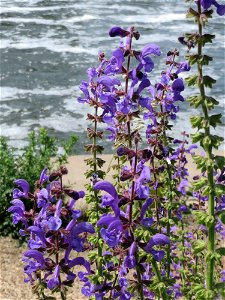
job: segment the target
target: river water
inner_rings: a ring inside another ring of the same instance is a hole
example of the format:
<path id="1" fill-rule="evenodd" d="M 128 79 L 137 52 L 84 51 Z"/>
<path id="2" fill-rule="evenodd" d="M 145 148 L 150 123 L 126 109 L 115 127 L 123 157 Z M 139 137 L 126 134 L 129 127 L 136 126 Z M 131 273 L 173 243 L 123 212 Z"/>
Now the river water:
<path id="1" fill-rule="evenodd" d="M 79 153 L 83 152 L 83 145 L 86 141 L 85 127 L 87 127 L 86 114 L 89 108 L 76 102 L 77 97 L 80 96 L 79 85 L 82 79 L 86 79 L 86 69 L 91 66 L 96 66 L 98 52 L 103 51 L 110 56 L 111 49 L 117 48 L 118 40 L 107 37 L 109 28 L 115 24 L 126 28 L 134 24 L 141 34 L 141 39 L 135 43 L 138 50 L 147 43 L 157 43 L 161 48 L 163 58 L 168 51 L 176 47 L 182 49 L 177 41 L 177 37 L 188 31 L 195 30 L 194 22 L 185 20 L 185 13 L 187 9 L 183 1 L 177 0 L 164 1 L 154 0 L 136 0 L 113 1 L 103 0 L 68 0 L 64 1 L 58 0 L 1 0 L 1 70 L 2 76 L 1 87 L 1 135 L 8 136 L 10 144 L 21 148 L 26 142 L 27 135 L 31 130 L 41 127 L 46 127 L 51 135 L 66 139 L 70 134 L 75 133 L 81 138 L 77 148 Z M 208 32 L 217 34 L 215 42 L 207 47 L 207 53 L 213 54 L 215 61 L 206 69 L 217 81 L 213 94 L 220 103 L 215 112 L 224 112 L 224 71 L 225 67 L 224 46 L 224 17 L 215 17 L 208 27 Z M 182 103 L 180 112 L 172 134 L 177 136 L 183 130 L 190 132 L 189 118 L 193 111 L 187 103 Z M 164 69 L 164 58 L 155 60 L 156 76 Z M 224 127 L 217 128 L 217 134 L 224 135 Z M 104 141 L 107 151 L 111 150 Z M 155 82 L 151 74 L 151 82 Z M 189 90 L 189 94 L 194 92 Z"/>

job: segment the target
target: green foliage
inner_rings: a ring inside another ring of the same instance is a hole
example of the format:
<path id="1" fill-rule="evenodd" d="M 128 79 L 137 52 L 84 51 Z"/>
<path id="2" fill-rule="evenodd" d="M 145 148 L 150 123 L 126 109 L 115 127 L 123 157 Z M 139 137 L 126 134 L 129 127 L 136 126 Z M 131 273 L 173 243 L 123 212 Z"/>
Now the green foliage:
<path id="1" fill-rule="evenodd" d="M 20 151 L 9 146 L 5 137 L 0 137 L 0 163 L 1 167 L 0 182 L 0 235 L 3 236 L 11 235 L 15 238 L 19 238 L 18 230 L 19 226 L 12 225 L 11 214 L 6 211 L 10 206 L 10 202 L 12 199 L 12 191 L 15 187 L 14 180 L 22 178 L 29 182 L 31 190 L 33 190 L 35 182 L 39 177 L 41 172 L 44 167 L 48 167 L 49 170 L 52 170 L 67 162 L 68 155 L 72 153 L 73 147 L 77 140 L 76 136 L 71 137 L 68 142 L 59 144 L 59 142 L 56 138 L 50 137 L 45 129 L 41 128 L 37 134 L 33 130 L 28 137 L 28 145 Z M 26 208 L 28 209 L 32 208 L 32 203 L 25 202 Z M 62 154 L 59 153 L 61 149 Z"/>

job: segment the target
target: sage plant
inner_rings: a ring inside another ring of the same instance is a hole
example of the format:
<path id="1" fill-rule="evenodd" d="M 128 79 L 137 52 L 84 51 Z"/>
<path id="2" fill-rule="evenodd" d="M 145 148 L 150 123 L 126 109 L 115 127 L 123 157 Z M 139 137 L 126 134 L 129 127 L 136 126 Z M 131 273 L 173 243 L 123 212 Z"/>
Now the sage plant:
<path id="1" fill-rule="evenodd" d="M 214 299 L 218 285 L 215 281 L 215 263 L 217 260 L 216 239 L 216 223 L 218 222 L 220 213 L 215 211 L 215 200 L 219 197 L 223 196 L 224 192 L 224 187 L 220 184 L 218 185 L 214 179 L 214 173 L 224 168 L 225 158 L 221 156 L 214 155 L 213 149 L 218 149 L 224 139 L 217 135 L 211 133 L 211 127 L 216 128 L 217 125 L 221 123 L 222 114 L 210 114 L 212 109 L 219 104 L 217 100 L 210 96 L 207 96 L 207 88 L 211 89 L 217 81 L 210 76 L 204 74 L 204 66 L 209 64 L 214 58 L 204 52 L 204 48 L 207 43 L 212 43 L 215 35 L 209 34 L 203 32 L 205 26 L 209 20 L 213 15 L 213 9 L 216 9 L 217 14 L 221 16 L 225 15 L 225 5 L 220 4 L 214 0 L 198 0 L 189 2 L 194 2 L 195 6 L 191 7 L 188 12 L 188 17 L 193 18 L 197 24 L 197 32 L 187 32 L 184 36 L 179 38 L 180 42 L 188 46 L 188 52 L 187 57 L 191 65 L 197 65 L 197 74 L 191 76 L 186 79 L 189 86 L 197 86 L 199 90 L 199 94 L 189 97 L 190 104 L 196 108 L 201 107 L 202 114 L 191 117 L 191 125 L 199 130 L 191 137 L 194 142 L 199 142 L 205 151 L 206 156 L 196 155 L 195 159 L 197 166 L 206 176 L 199 179 L 195 185 L 198 188 L 204 188 L 203 195 L 207 197 L 208 201 L 207 205 L 208 209 L 207 213 L 197 213 L 198 219 L 204 219 L 204 224 L 207 228 L 208 238 L 208 251 L 206 257 L 206 290 L 204 286 L 199 287 L 204 298 L 208 299 Z M 192 53 L 191 48 L 196 48 L 196 52 Z"/>
<path id="2" fill-rule="evenodd" d="M 48 175 L 46 167 L 42 172 L 39 179 L 35 185 L 35 192 L 31 192 L 27 181 L 23 179 L 16 180 L 15 183 L 18 187 L 13 190 L 13 196 L 12 205 L 8 210 L 12 215 L 14 224 L 21 222 L 23 226 L 19 233 L 23 236 L 27 236 L 28 250 L 23 253 L 23 260 L 25 264 L 24 271 L 26 275 L 25 282 L 29 282 L 33 287 L 33 291 L 37 294 L 39 299 L 46 299 L 45 289 L 60 293 L 62 299 L 66 299 L 66 291 L 74 281 L 77 275 L 72 268 L 78 265 L 84 266 L 86 274 L 91 273 L 90 264 L 82 257 L 73 258 L 72 252 L 82 252 L 89 247 L 86 241 L 86 233 L 93 234 L 94 230 L 93 226 L 86 222 L 79 221 L 82 212 L 73 208 L 77 200 L 84 197 L 84 191 L 77 191 L 64 187 L 62 181 L 63 175 L 67 174 L 67 169 L 61 166 L 60 170 L 54 172 Z M 26 203 L 32 201 L 33 203 L 33 209 L 26 211 Z"/>
<path id="3" fill-rule="evenodd" d="M 87 180 L 85 199 L 90 207 L 86 213 L 89 222 L 80 221 L 81 213 L 74 208 L 77 199 L 84 197 L 84 192 L 79 192 L 63 187 L 62 176 L 68 172 L 64 167 L 48 176 L 45 168 L 42 173 L 33 194 L 29 191 L 29 184 L 21 179 L 15 182 L 20 187 L 14 190 L 12 206 L 9 210 L 13 215 L 13 223 L 22 222 L 23 228 L 20 234 L 28 236 L 28 250 L 24 254 L 26 280 L 35 285 L 35 289 L 40 299 L 45 299 L 45 288 L 55 292 L 59 291 L 62 299 L 66 299 L 66 288 L 74 283 L 76 275 L 82 285 L 81 291 L 86 298 L 99 300 L 110 299 L 128 300 L 133 299 L 147 300 L 156 299 L 217 299 L 220 295 L 224 296 L 224 284 L 225 278 L 221 257 L 225 254 L 221 243 L 225 238 L 224 215 L 225 207 L 225 159 L 212 153 L 213 147 L 218 148 L 222 138 L 211 134 L 211 126 L 215 127 L 220 121 L 222 115 L 210 115 L 209 111 L 218 103 L 214 98 L 206 96 L 205 87 L 211 87 L 215 80 L 203 74 L 203 66 L 213 60 L 210 56 L 203 54 L 203 46 L 215 37 L 210 34 L 202 34 L 203 26 L 212 14 L 211 6 L 215 7 L 219 15 L 224 15 L 224 5 L 220 5 L 214 0 L 196 0 L 196 9 L 190 8 L 189 15 L 194 17 L 198 25 L 198 33 L 188 33 L 179 38 L 180 42 L 188 47 L 187 61 L 181 61 L 178 49 L 168 51 L 165 60 L 165 67 L 158 78 L 152 78 L 155 56 L 162 56 L 159 46 L 153 43 L 148 44 L 140 49 L 135 49 L 135 41 L 142 37 L 134 26 L 125 29 L 115 25 L 109 31 L 109 37 L 120 38 L 119 46 L 108 56 L 102 52 L 98 56 L 99 64 L 87 70 L 87 80 L 82 81 L 80 88 L 83 94 L 77 101 L 82 105 L 89 105 L 90 109 L 86 119 L 93 124 L 87 130 L 90 143 L 84 148 L 92 154 L 86 161 L 89 168 L 86 174 Z M 202 108 L 202 115 L 191 117 L 191 124 L 200 131 L 192 136 L 193 144 L 188 143 L 189 133 L 182 132 L 180 138 L 173 138 L 171 132 L 180 109 L 179 104 L 185 100 L 183 94 L 185 87 L 182 72 L 189 72 L 193 64 L 197 64 L 198 74 L 187 78 L 188 85 L 197 85 L 200 91 L 199 95 L 188 97 L 191 105 Z M 116 160 L 115 172 L 111 182 L 105 181 L 105 174 L 101 169 L 104 163 L 100 156 L 105 149 L 99 144 L 99 140 L 106 137 L 108 131 Z M 197 174 L 190 180 L 188 160 L 191 154 L 194 158 L 202 174 Z M 88 261 L 83 256 L 72 258 L 73 251 L 78 252 L 87 251 Z M 27 212 L 23 201 L 34 201 L 33 210 Z M 195 153 L 198 141 L 205 151 L 200 156 Z M 79 265 L 83 266 L 84 270 L 77 273 L 73 268 Z M 192 53 L 196 46 L 198 53 Z"/>

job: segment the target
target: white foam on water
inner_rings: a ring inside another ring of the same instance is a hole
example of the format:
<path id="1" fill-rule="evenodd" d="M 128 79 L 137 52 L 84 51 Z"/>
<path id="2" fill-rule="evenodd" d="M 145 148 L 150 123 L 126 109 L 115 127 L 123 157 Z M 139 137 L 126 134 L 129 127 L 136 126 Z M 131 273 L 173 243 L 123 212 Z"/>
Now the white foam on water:
<path id="1" fill-rule="evenodd" d="M 34 12 L 50 11 L 54 11 L 63 9 L 68 8 L 72 8 L 75 6 L 73 5 L 68 5 L 67 3 L 66 7 L 64 6 L 56 6 L 58 5 L 52 6 L 47 6 L 43 7 L 39 6 L 40 7 L 31 6 L 31 4 L 36 4 L 42 1 L 29 1 L 30 6 L 22 6 L 24 7 L 16 6 L 2 6 L 1 8 L 1 12 L 2 14 L 6 13 L 10 13 L 14 12 L 24 14 L 26 14 Z"/>
<path id="2" fill-rule="evenodd" d="M 40 88 L 35 88 L 31 90 L 29 89 L 21 89 L 14 87 L 4 87 L 4 86 L 0 88 L 1 101 L 5 101 L 15 99 L 16 101 L 18 97 L 20 97 L 28 95 L 37 95 L 56 96 L 65 96 L 70 95 L 73 93 L 74 87 L 62 88 L 56 86 L 56 87 L 48 89 L 48 90 Z"/>
<path id="3" fill-rule="evenodd" d="M 39 118 L 39 123 L 41 127 L 49 128 L 53 128 L 57 131 L 65 133 L 71 131 L 75 133 L 78 132 L 82 132 L 85 130 L 86 118 L 84 115 L 83 117 L 78 119 L 73 116 L 70 115 L 65 113 L 66 114 L 53 113 L 52 115 L 47 117 L 41 118 Z"/>
<path id="4" fill-rule="evenodd" d="M 90 55 L 97 55 L 99 50 L 91 48 L 87 47 L 87 48 L 80 46 L 73 46 L 67 45 L 68 41 L 69 40 L 58 39 L 48 38 L 44 37 L 39 39 L 31 38 L 23 38 L 23 40 L 14 41 L 6 39 L 2 39 L 0 46 L 0 49 L 4 49 L 8 48 L 13 49 L 20 49 L 18 50 L 27 49 L 44 48 L 52 52 L 63 53 L 70 52 L 68 53 L 81 54 L 86 53 Z"/>

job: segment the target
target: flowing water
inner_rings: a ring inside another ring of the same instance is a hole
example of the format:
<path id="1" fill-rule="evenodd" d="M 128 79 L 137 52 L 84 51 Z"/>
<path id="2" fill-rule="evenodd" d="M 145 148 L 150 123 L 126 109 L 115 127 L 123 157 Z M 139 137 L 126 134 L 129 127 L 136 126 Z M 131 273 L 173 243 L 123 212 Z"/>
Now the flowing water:
<path id="1" fill-rule="evenodd" d="M 163 58 L 168 51 L 176 47 L 183 48 L 177 41 L 177 37 L 188 31 L 197 30 L 193 22 L 185 19 L 186 6 L 179 0 L 162 1 L 156 0 L 136 0 L 113 1 L 101 0 L 57 0 L 1 0 L 1 70 L 2 76 L 1 87 L 1 135 L 7 136 L 11 144 L 17 147 L 21 147 L 25 144 L 28 132 L 39 127 L 46 127 L 51 135 L 65 139 L 72 133 L 76 133 L 80 138 L 78 152 L 82 152 L 83 145 L 86 141 L 85 127 L 87 127 L 86 114 L 89 109 L 87 106 L 76 103 L 76 98 L 80 96 L 79 85 L 82 79 L 86 79 L 86 71 L 88 67 L 97 65 L 97 56 L 99 51 L 103 50 L 106 54 L 110 55 L 111 50 L 117 47 L 119 41 L 108 37 L 108 29 L 115 24 L 126 28 L 134 24 L 141 34 L 140 40 L 136 42 L 136 47 L 140 49 L 147 43 L 157 43 L 161 48 Z M 208 27 L 210 33 L 218 32 L 215 42 L 207 47 L 207 53 L 214 55 L 215 61 L 206 69 L 218 80 L 213 94 L 220 103 L 216 111 L 221 113 L 224 109 L 224 70 L 225 66 L 224 51 L 224 17 L 215 17 Z M 182 103 L 180 112 L 172 134 L 177 135 L 184 130 L 190 133 L 189 116 L 194 112 L 187 103 Z M 165 68 L 163 59 L 155 59 L 156 76 Z M 217 129 L 217 134 L 224 135 L 224 126 Z M 151 82 L 155 83 L 151 74 Z M 107 141 L 102 143 L 107 145 Z"/>

